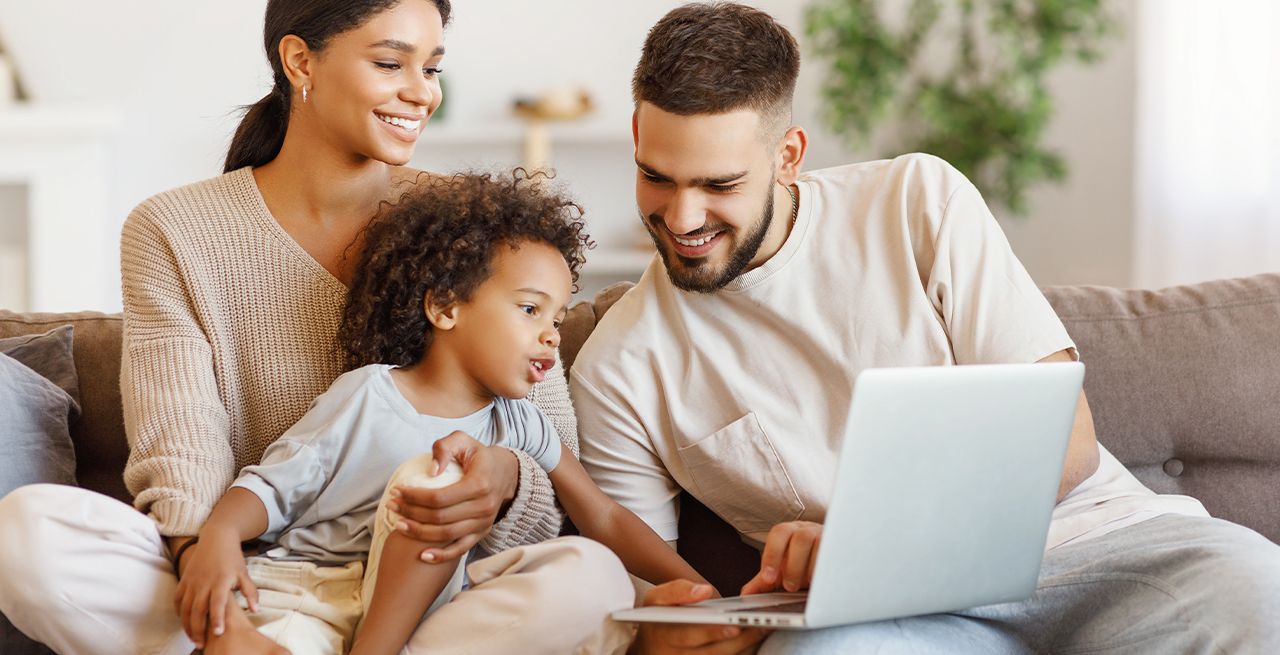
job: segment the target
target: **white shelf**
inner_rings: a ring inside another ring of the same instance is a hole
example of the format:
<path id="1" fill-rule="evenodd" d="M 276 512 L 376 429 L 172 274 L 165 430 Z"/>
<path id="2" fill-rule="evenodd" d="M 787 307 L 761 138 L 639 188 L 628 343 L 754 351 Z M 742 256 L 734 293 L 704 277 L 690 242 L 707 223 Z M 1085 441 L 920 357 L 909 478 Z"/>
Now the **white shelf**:
<path id="1" fill-rule="evenodd" d="M 460 146 L 464 147 L 521 145 L 525 139 L 526 124 L 518 119 L 512 119 L 479 126 L 455 122 L 449 118 L 437 123 L 429 123 L 424 130 L 421 139 L 421 144 L 428 148 L 435 146 Z M 554 146 L 629 146 L 632 142 L 629 122 L 606 122 L 595 118 L 580 121 L 550 122 L 551 141 Z"/>
<path id="2" fill-rule="evenodd" d="M 0 108 L 0 139 L 28 141 L 32 139 L 66 141 L 79 141 L 104 138 L 112 134 L 122 121 L 117 109 L 109 107 L 88 107 L 63 104 L 29 103 L 23 102 Z"/>
<path id="3" fill-rule="evenodd" d="M 589 232 L 601 245 L 586 253 L 587 260 L 581 272 L 583 288 L 592 292 L 617 280 L 638 280 L 654 256 L 653 248 L 635 237 L 634 174 L 630 117 L 591 115 L 579 121 L 547 122 L 551 149 L 551 166 L 557 173 L 557 183 L 564 183 L 569 194 L 586 209 Z M 460 114 L 428 124 L 422 134 L 414 165 L 427 170 L 453 170 L 492 166 L 507 169 L 511 163 L 521 161 L 528 127 L 525 121 L 514 116 L 484 119 Z"/>

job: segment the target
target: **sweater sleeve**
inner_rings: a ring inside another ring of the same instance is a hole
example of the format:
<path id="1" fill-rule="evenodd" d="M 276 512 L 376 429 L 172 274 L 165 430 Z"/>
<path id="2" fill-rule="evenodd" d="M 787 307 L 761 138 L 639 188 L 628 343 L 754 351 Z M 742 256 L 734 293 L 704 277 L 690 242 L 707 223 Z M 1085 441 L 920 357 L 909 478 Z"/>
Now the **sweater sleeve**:
<path id="1" fill-rule="evenodd" d="M 517 546 L 536 543 L 558 536 L 564 517 L 556 502 L 555 494 L 548 475 L 531 456 L 522 451 L 513 450 L 519 462 L 520 473 L 517 492 L 504 517 L 496 523 L 479 545 L 487 552 L 496 553 Z M 576 457 L 578 453 L 577 421 L 570 399 L 567 381 L 562 364 L 557 357 L 557 363 L 548 373 L 545 380 L 532 388 L 528 399 L 549 418 L 561 440 Z"/>
<path id="2" fill-rule="evenodd" d="M 230 441 L 229 417 L 221 398 L 213 369 L 212 348 L 196 316 L 194 303 L 171 244 L 156 222 L 150 205 L 144 203 L 125 221 L 121 242 L 121 260 L 124 327 L 121 378 L 121 395 L 130 454 L 124 473 L 126 487 L 135 497 L 135 506 L 157 521 L 161 535 L 182 536 L 195 534 L 235 475 L 235 461 Z"/>

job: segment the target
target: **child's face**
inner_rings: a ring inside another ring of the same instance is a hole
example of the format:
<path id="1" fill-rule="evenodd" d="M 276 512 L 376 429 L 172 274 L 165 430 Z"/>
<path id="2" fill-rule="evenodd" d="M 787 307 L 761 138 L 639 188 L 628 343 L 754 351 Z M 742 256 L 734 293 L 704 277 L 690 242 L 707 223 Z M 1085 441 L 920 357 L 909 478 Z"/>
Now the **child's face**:
<path id="1" fill-rule="evenodd" d="M 565 315 L 571 293 L 572 277 L 568 266 L 559 251 L 546 243 L 524 242 L 516 249 L 500 246 L 492 261 L 490 277 L 484 281 L 468 301 L 458 305 L 457 322 L 450 337 L 460 352 L 461 360 L 473 379 L 493 395 L 514 398 L 524 398 L 534 383 L 541 380 L 554 363 L 560 340 L 558 328 Z"/>

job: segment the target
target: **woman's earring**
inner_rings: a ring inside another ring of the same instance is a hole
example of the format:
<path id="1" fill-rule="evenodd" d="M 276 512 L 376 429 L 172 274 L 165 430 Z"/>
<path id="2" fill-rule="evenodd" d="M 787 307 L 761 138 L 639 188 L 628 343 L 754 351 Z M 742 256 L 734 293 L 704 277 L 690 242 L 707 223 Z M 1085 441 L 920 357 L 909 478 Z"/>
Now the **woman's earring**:
<path id="1" fill-rule="evenodd" d="M 305 86 L 302 89 L 302 99 L 304 103 L 304 104 L 308 102 L 308 88 L 309 87 Z"/>

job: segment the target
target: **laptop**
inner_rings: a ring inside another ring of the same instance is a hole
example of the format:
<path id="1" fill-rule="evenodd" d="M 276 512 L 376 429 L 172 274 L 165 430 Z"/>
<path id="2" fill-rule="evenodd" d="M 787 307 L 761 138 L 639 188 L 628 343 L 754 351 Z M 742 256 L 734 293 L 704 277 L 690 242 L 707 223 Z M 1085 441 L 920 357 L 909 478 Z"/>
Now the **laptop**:
<path id="1" fill-rule="evenodd" d="M 1082 363 L 1060 363 L 866 369 L 858 377 L 811 584 L 807 593 L 772 593 L 712 600 L 687 606 L 635 608 L 612 613 L 616 620 L 680 623 L 732 624 L 787 629 L 815 628 L 951 611 L 1028 598 L 1034 593 L 1084 374 Z"/>

